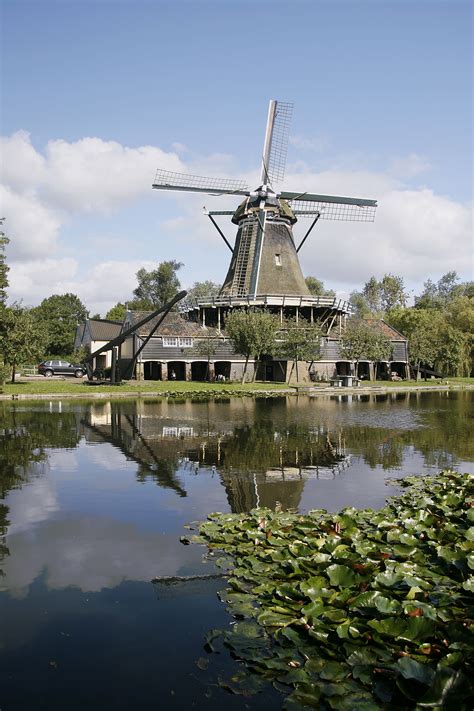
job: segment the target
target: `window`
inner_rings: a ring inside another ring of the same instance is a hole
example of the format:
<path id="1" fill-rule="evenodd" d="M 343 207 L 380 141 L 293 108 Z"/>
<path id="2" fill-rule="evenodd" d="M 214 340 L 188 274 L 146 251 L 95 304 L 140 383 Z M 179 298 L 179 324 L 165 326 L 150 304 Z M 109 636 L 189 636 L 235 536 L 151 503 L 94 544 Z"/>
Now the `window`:
<path id="1" fill-rule="evenodd" d="M 193 338 L 187 337 L 179 337 L 181 338 L 175 337 L 163 336 L 163 346 L 166 347 L 178 347 L 178 346 L 182 348 L 187 347 L 193 347 Z"/>
<path id="2" fill-rule="evenodd" d="M 282 266 L 281 258 L 281 254 L 277 253 L 276 255 L 275 253 L 275 262 L 276 266 Z"/>
<path id="3" fill-rule="evenodd" d="M 175 337 L 163 337 L 163 346 L 168 347 L 176 347 L 178 344 L 178 339 Z"/>

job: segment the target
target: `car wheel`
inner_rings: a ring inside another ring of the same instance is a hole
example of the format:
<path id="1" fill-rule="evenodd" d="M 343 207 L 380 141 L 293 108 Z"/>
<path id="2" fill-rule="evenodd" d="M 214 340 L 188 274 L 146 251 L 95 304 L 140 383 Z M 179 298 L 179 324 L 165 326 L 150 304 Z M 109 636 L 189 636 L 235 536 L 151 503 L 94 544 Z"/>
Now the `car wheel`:
<path id="1" fill-rule="evenodd" d="M 48 369 L 48 370 L 45 371 L 44 374 L 45 377 L 52 377 L 53 375 L 53 371 Z"/>
<path id="2" fill-rule="evenodd" d="M 76 370 L 74 374 L 76 378 L 82 378 L 84 374 L 83 375 L 83 371 L 78 369 L 79 370 Z"/>

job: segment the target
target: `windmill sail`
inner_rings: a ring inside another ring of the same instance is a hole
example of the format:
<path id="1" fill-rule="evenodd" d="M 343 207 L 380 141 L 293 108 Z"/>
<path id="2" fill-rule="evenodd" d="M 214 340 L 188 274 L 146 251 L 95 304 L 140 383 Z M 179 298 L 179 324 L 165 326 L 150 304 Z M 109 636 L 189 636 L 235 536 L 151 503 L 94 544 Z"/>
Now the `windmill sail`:
<path id="1" fill-rule="evenodd" d="M 246 197 L 234 213 L 223 211 L 207 212 L 229 247 L 233 249 L 212 217 L 216 215 L 232 214 L 232 222 L 238 226 L 231 262 L 221 292 L 222 297 L 255 298 L 267 295 L 311 297 L 302 272 L 293 236 L 292 228 L 299 216 L 311 216 L 315 219 L 303 242 L 318 219 L 369 222 L 374 221 L 377 204 L 375 200 L 326 195 L 303 192 L 274 191 L 272 186 L 284 178 L 289 133 L 293 107 L 291 103 L 271 100 L 269 106 L 262 161 L 261 185 L 251 192 L 244 181 L 188 175 L 158 169 L 153 188 L 158 189 L 206 193 L 214 195 L 238 195 Z"/>
<path id="2" fill-rule="evenodd" d="M 216 195 L 228 194 L 243 195 L 248 195 L 249 191 L 245 182 L 241 180 L 230 179 L 215 177 L 205 177 L 173 172 L 165 170 L 159 169 L 156 174 L 154 182 L 152 185 L 153 189 L 180 191 L 199 192 Z"/>
<path id="3" fill-rule="evenodd" d="M 285 172 L 288 142 L 293 109 L 293 103 L 282 102 L 274 100 L 270 101 L 265 138 L 263 155 L 261 180 L 262 184 L 273 184 L 283 181 Z"/>
<path id="4" fill-rule="evenodd" d="M 295 215 L 308 216 L 312 216 L 319 214 L 321 219 L 350 221 L 371 222 L 375 221 L 375 214 L 378 201 L 361 198 L 353 198 L 313 194 L 308 193 L 283 192 L 279 193 L 279 197 L 288 202 Z"/>

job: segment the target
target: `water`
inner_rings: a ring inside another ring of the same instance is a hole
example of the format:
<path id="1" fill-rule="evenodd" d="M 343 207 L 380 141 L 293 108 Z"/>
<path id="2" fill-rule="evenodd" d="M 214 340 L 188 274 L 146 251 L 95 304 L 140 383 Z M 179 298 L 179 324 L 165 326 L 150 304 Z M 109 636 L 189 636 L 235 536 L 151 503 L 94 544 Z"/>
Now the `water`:
<path id="1" fill-rule="evenodd" d="M 384 481 L 410 474 L 428 475 L 448 466 L 474 473 L 474 445 L 471 433 L 473 394 L 466 391 L 312 398 L 244 399 L 205 403 L 153 401 L 17 403 L 0 403 L 0 572 L 0 710 L 26 709 L 204 709 L 281 708 L 281 697 L 271 689 L 253 699 L 230 696 L 216 682 L 237 672 L 238 664 L 225 654 L 207 656 L 203 648 L 206 631 L 223 627 L 232 622 L 215 594 L 224 584 L 214 579 L 173 585 L 150 583 L 155 576 L 184 576 L 214 572 L 211 563 L 203 561 L 204 548 L 179 543 L 185 523 L 204 519 L 210 511 L 245 511 L 257 505 L 292 507 L 303 512 L 315 507 L 336 510 L 346 505 L 380 507 L 397 489 Z"/>

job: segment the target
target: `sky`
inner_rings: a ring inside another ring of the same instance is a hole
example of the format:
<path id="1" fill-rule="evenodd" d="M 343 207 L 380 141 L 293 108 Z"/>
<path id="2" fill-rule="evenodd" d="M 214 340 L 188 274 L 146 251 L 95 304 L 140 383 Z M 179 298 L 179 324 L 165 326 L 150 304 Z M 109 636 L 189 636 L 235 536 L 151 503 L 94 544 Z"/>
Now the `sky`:
<path id="1" fill-rule="evenodd" d="M 235 0 L 0 0 L 1 20 L 0 210 L 8 238 L 9 298 L 32 306 L 53 293 L 75 292 L 92 312 L 104 315 L 113 304 L 132 298 L 138 268 L 154 269 L 160 261 L 174 259 L 184 264 L 178 274 L 185 289 L 206 278 L 222 284 L 231 254 L 201 209 L 235 209 L 236 200 L 188 193 L 166 193 L 150 189 L 157 168 L 200 175 L 242 178 L 257 187 L 269 99 L 294 102 L 285 180 L 276 188 L 377 199 L 379 204 L 375 223 L 320 221 L 300 252 L 303 274 L 315 276 L 344 297 L 371 278 L 391 273 L 403 276 L 409 293 L 419 293 L 424 283 L 454 269 L 463 280 L 472 279 L 473 116 L 472 53 L 473 45 L 472 2 L 465 0 Z M 219 224 L 231 242 L 236 230 L 226 217 Z M 302 218 L 294 230 L 301 238 L 310 224 Z"/>

